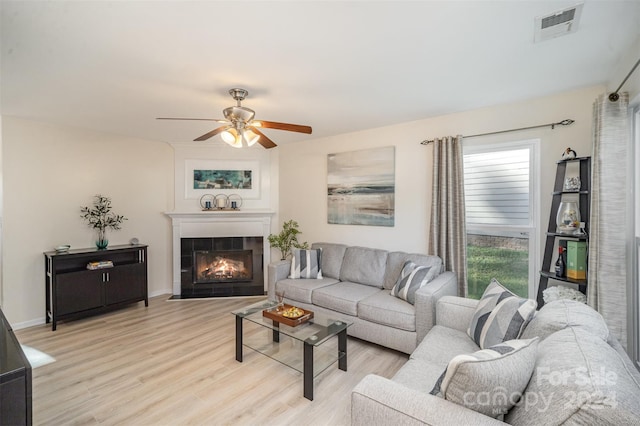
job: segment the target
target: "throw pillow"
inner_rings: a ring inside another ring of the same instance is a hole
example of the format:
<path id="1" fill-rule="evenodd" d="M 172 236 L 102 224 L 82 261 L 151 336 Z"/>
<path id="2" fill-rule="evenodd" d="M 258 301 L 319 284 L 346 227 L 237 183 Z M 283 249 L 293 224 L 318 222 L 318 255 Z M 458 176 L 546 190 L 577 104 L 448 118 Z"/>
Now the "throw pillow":
<path id="1" fill-rule="evenodd" d="M 432 274 L 429 274 L 431 267 L 423 266 L 419 266 L 410 261 L 406 261 L 403 267 L 399 277 L 391 291 L 391 295 L 398 297 L 412 304 L 415 304 L 415 292 L 425 285 L 431 280 Z"/>
<path id="2" fill-rule="evenodd" d="M 527 324 L 535 314 L 537 306 L 537 302 L 533 300 L 519 297 L 504 287 L 494 278 L 490 283 L 479 302 L 467 331 L 468 334 L 480 348 L 484 349 L 505 341 L 519 338 Z"/>
<path id="3" fill-rule="evenodd" d="M 517 404 L 528 385 L 535 367 L 538 342 L 537 338 L 526 340 L 511 340 L 477 352 L 454 357 L 436 383 L 431 393 L 470 409 L 495 418 L 507 413 L 511 408 Z"/>
<path id="4" fill-rule="evenodd" d="M 322 248 L 318 249 L 294 249 L 291 264 L 291 270 L 289 278 L 298 279 L 296 278 L 311 279 L 322 279 L 321 262 Z"/>

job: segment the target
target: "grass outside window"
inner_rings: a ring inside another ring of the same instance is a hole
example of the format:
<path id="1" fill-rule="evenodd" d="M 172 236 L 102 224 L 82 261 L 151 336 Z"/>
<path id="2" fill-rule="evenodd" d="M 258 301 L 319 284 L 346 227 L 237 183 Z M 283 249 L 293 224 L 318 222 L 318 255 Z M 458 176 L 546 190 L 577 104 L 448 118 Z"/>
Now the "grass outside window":
<path id="1" fill-rule="evenodd" d="M 496 278 L 502 285 L 521 297 L 528 297 L 528 251 L 509 248 L 487 247 L 469 244 L 467 248 L 468 282 L 468 297 L 479 300 L 492 278 Z"/>

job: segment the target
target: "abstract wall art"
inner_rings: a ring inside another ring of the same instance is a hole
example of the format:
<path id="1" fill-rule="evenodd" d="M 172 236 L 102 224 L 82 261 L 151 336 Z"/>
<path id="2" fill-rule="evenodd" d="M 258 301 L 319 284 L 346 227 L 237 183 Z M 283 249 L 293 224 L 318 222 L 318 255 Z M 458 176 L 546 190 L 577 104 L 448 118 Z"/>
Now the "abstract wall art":
<path id="1" fill-rule="evenodd" d="M 395 207 L 395 147 L 391 146 L 364 150 L 328 154 L 327 158 L 328 184 L 327 192 L 328 198 L 328 224 L 336 224 L 382 226 L 394 227 Z"/>

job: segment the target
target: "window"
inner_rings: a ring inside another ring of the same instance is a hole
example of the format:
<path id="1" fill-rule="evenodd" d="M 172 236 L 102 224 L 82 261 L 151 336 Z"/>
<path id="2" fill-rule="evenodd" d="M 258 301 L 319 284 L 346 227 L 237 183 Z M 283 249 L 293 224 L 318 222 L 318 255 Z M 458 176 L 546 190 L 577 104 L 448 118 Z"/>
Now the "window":
<path id="1" fill-rule="evenodd" d="M 539 141 L 510 142 L 497 145 L 463 146 L 467 237 L 468 297 L 480 298 L 491 278 L 495 278 L 512 291 L 520 296 L 534 298 L 537 257 L 537 215 L 532 207 L 536 206 L 538 182 L 537 164 Z"/>

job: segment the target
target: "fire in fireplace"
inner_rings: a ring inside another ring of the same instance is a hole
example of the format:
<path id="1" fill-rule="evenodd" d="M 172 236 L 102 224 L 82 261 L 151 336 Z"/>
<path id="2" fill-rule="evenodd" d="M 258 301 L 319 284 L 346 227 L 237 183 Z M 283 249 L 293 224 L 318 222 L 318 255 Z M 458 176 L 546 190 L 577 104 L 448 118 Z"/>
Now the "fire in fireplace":
<path id="1" fill-rule="evenodd" d="M 193 281 L 195 284 L 206 283 L 220 283 L 249 281 L 253 280 L 253 257 L 252 250 L 204 250 L 202 251 L 194 251 L 194 277 Z"/>

